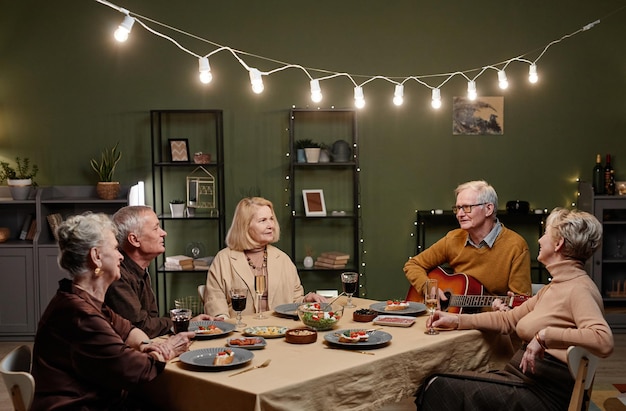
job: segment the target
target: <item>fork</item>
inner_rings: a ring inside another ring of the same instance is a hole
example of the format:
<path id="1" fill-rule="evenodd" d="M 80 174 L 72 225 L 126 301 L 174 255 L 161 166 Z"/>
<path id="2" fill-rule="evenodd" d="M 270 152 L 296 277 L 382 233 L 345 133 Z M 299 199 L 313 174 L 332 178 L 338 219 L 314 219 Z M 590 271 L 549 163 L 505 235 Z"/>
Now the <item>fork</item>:
<path id="1" fill-rule="evenodd" d="M 244 373 L 255 369 L 264 368 L 268 366 L 270 364 L 271 360 L 272 359 L 267 359 L 266 361 L 259 365 L 246 369 L 230 375 L 229 377 L 230 377 Z"/>

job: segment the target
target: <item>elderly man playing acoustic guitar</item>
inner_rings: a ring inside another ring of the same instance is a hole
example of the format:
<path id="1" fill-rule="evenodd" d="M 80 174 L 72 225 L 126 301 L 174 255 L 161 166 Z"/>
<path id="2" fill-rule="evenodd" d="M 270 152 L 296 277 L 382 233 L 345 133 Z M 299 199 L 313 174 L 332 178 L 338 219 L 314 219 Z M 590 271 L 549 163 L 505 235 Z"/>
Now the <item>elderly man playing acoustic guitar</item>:
<path id="1" fill-rule="evenodd" d="M 486 293 L 492 296 L 510 296 L 514 295 L 527 296 L 531 295 L 530 260 L 528 245 L 520 235 L 502 225 L 496 217 L 498 201 L 495 189 L 485 181 L 472 181 L 459 185 L 455 190 L 456 202 L 453 208 L 460 227 L 449 232 L 434 244 L 419 254 L 409 259 L 404 266 L 405 275 L 420 298 L 423 294 L 422 289 L 427 278 L 434 276 L 439 279 L 438 284 L 440 290 L 446 290 L 445 281 L 466 281 L 474 285 L 483 286 Z M 467 276 L 447 276 L 438 272 L 438 267 L 446 263 L 457 273 L 462 273 Z M 493 304 L 494 308 L 505 309 L 505 305 L 493 297 L 485 299 L 485 307 Z M 440 291 L 442 303 L 448 300 L 449 296 Z M 471 288 L 466 294 L 473 294 Z M 515 301 L 523 301 L 522 297 Z M 449 301 L 451 306 L 456 305 Z"/>

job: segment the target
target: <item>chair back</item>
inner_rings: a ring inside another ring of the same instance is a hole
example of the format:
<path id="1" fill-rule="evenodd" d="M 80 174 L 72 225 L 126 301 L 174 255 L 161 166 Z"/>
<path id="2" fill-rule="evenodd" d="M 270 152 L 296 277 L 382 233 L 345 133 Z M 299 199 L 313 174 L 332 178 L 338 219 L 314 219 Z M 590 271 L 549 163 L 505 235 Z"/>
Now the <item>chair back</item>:
<path id="1" fill-rule="evenodd" d="M 567 351 L 568 366 L 571 374 L 575 380 L 575 384 L 570 401 L 568 411 L 587 411 L 589 408 L 592 388 L 596 370 L 599 362 L 599 357 L 592 354 L 587 350 L 579 346 L 570 346 Z"/>
<path id="2" fill-rule="evenodd" d="M 200 299 L 201 302 L 203 307 L 202 308 L 201 312 L 203 312 L 204 302 L 204 297 L 205 285 L 199 285 L 197 288 Z"/>
<path id="3" fill-rule="evenodd" d="M 32 360 L 30 347 L 26 345 L 22 345 L 17 347 L 5 356 L 0 363 L 0 371 L 16 411 L 28 411 L 33 401 L 35 389 L 35 383 L 34 379 L 30 373 Z"/>

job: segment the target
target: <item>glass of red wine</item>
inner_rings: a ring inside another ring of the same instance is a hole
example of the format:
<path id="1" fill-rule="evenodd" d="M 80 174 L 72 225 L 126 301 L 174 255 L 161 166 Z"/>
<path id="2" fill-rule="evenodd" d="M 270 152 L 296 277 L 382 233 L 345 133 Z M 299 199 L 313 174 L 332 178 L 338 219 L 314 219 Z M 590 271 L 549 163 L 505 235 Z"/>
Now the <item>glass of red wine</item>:
<path id="1" fill-rule="evenodd" d="M 248 325 L 242 322 L 242 312 L 246 307 L 248 291 L 246 288 L 235 288 L 230 290 L 231 302 L 233 310 L 237 312 L 237 319 L 236 328 L 240 330 Z"/>
<path id="2" fill-rule="evenodd" d="M 352 302 L 352 296 L 357 290 L 358 277 L 358 273 L 354 272 L 345 272 L 341 274 L 341 279 L 344 293 L 346 293 L 348 297 L 345 307 L 349 308 L 353 308 L 356 306 Z"/>
<path id="3" fill-rule="evenodd" d="M 173 330 L 175 334 L 188 331 L 189 323 L 192 316 L 192 312 L 190 309 L 180 308 L 176 308 L 171 310 L 170 311 L 170 317 L 172 321 L 173 326 Z"/>

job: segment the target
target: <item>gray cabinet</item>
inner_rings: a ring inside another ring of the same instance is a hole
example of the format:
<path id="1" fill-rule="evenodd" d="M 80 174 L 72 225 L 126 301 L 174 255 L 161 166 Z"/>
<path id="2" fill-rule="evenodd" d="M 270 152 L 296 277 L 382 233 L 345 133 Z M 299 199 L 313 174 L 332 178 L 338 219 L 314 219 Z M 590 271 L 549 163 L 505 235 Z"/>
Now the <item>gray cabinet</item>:
<path id="1" fill-rule="evenodd" d="M 66 275 L 57 263 L 58 247 L 47 219 L 49 215 L 58 214 L 62 219 L 88 211 L 112 214 L 127 203 L 128 187 L 123 187 L 118 198 L 113 200 L 101 200 L 96 196 L 95 186 L 53 186 L 38 188 L 28 200 L 11 200 L 7 187 L 0 187 L 0 227 L 8 227 L 12 235 L 7 241 L 0 243 L 0 340 L 17 340 L 32 339 L 35 334 L 38 320 L 58 288 L 58 281 Z M 29 219 L 36 221 L 36 228 L 31 239 L 20 239 L 20 234 Z"/>

